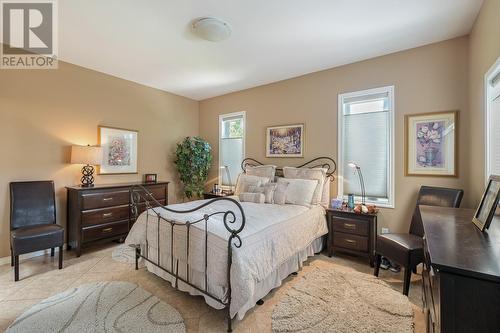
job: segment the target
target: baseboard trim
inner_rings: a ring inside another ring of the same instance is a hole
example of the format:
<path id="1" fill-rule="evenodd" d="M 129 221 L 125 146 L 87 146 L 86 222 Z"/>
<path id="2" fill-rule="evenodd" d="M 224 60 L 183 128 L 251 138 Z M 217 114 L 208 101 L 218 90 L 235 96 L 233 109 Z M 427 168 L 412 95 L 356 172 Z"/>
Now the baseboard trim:
<path id="1" fill-rule="evenodd" d="M 38 251 L 20 255 L 20 261 L 40 256 L 47 255 L 45 254 L 50 254 L 50 247 L 49 249 Z M 0 265 L 9 264 L 11 263 L 11 259 L 10 254 L 9 256 L 1 258 L 0 259 Z M 59 252 L 59 248 L 57 246 L 55 249 L 55 253 Z M 67 246 L 66 242 L 63 246 L 63 249 L 66 250 Z"/>

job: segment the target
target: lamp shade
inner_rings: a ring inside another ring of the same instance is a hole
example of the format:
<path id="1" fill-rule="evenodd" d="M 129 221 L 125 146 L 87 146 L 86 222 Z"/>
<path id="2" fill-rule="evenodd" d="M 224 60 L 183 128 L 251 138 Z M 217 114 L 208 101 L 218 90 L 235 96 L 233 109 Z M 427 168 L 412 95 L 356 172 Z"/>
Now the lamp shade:
<path id="1" fill-rule="evenodd" d="M 71 163 L 74 164 L 100 165 L 102 161 L 102 148 L 94 146 L 72 146 L 71 151 Z"/>

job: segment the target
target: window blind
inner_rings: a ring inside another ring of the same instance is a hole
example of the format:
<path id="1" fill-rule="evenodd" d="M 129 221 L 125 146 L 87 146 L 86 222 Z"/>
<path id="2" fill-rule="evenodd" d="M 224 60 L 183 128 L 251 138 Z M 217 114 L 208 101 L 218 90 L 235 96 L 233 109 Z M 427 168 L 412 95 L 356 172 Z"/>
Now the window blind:
<path id="1" fill-rule="evenodd" d="M 219 162 L 220 166 L 219 175 L 219 181 L 222 186 L 235 186 L 238 176 L 241 172 L 241 164 L 244 157 L 244 121 L 243 114 L 239 114 L 235 115 L 230 115 L 221 118 L 221 127 L 219 152 L 220 156 Z M 229 171 L 229 177 L 225 167 L 226 165 Z"/>
<path id="2" fill-rule="evenodd" d="M 489 153 L 490 173 L 496 175 L 500 175 L 500 130 L 498 130 L 500 127 L 500 95 L 490 102 L 490 118 L 489 116 L 490 124 L 489 123 L 490 131 L 489 129 L 490 136 L 490 149 Z"/>
<path id="3" fill-rule="evenodd" d="M 343 108 L 343 171 L 343 189 L 344 194 L 350 194 L 361 195 L 359 178 L 354 169 L 350 168 L 348 164 L 353 162 L 360 166 L 363 174 L 367 198 L 372 200 L 377 199 L 388 200 L 389 196 L 388 175 L 390 164 L 390 101 L 388 93 L 373 94 L 344 99 Z"/>

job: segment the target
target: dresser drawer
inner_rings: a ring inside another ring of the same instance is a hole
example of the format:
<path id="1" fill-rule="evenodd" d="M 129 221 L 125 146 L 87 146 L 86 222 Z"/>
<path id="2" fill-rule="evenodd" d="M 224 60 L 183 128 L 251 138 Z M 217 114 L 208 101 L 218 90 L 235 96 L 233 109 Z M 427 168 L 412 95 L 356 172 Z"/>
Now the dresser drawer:
<path id="1" fill-rule="evenodd" d="M 96 226 L 88 227 L 83 228 L 82 233 L 82 237 L 84 242 L 90 241 L 108 238 L 114 236 L 125 234 L 129 231 L 129 223 L 127 219 L 126 221 L 114 222 Z"/>
<path id="2" fill-rule="evenodd" d="M 146 210 L 146 204 L 144 203 L 140 203 L 137 205 L 138 211 L 138 216 Z M 164 199 L 162 200 L 158 200 L 158 202 L 162 205 L 166 205 L 166 200 Z M 151 205 L 154 207 L 158 206 L 153 202 L 151 202 Z M 131 210 L 131 216 L 133 219 L 133 215 Z"/>
<path id="3" fill-rule="evenodd" d="M 352 234 L 348 234 L 340 232 L 335 232 L 333 236 L 333 245 L 336 247 L 340 247 L 352 250 L 366 252 L 368 251 L 368 237 L 361 236 Z"/>
<path id="4" fill-rule="evenodd" d="M 129 219 L 129 211 L 130 209 L 128 204 L 120 206 L 86 211 L 82 212 L 82 225 L 86 226 L 106 223 Z"/>
<path id="5" fill-rule="evenodd" d="M 358 219 L 354 219 L 339 217 L 332 217 L 332 225 L 333 231 L 360 235 L 363 236 L 369 236 L 369 222 L 365 220 Z"/>
<path id="6" fill-rule="evenodd" d="M 130 200 L 130 192 L 127 188 L 123 190 L 95 193 L 86 193 L 82 195 L 82 209 L 87 210 L 106 207 L 116 206 L 128 204 Z"/>

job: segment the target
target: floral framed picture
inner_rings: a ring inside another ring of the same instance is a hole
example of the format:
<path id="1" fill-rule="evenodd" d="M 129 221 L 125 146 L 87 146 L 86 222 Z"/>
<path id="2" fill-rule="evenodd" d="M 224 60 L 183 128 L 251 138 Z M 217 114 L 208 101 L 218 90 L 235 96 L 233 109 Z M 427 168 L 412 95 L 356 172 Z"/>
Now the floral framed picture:
<path id="1" fill-rule="evenodd" d="M 138 136 L 138 131 L 132 130 L 102 126 L 98 126 L 98 142 L 102 148 L 103 154 L 102 162 L 100 166 L 98 166 L 98 174 L 104 175 L 109 174 L 137 174 L 137 168 Z"/>
<path id="2" fill-rule="evenodd" d="M 405 158 L 405 176 L 427 176 L 458 177 L 458 111 L 445 111 L 443 112 L 438 112 L 408 115 L 405 116 L 405 139 L 406 143 Z"/>
<path id="3" fill-rule="evenodd" d="M 291 125 L 268 127 L 266 131 L 266 157 L 303 157 L 304 151 L 304 124 L 298 124 L 296 125 Z"/>

